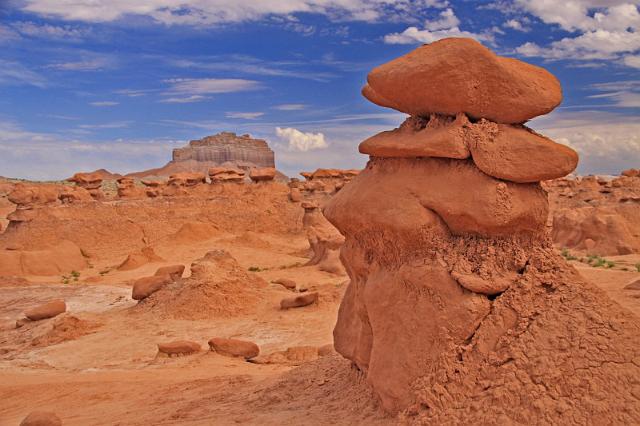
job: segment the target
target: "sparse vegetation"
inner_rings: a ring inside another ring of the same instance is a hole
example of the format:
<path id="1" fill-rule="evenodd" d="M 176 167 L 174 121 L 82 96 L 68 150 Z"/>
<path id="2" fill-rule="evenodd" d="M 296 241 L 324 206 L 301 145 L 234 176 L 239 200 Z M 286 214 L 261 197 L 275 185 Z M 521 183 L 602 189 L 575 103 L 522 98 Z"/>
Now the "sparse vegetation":
<path id="1" fill-rule="evenodd" d="M 263 270 L 259 267 L 255 266 L 252 266 L 247 269 L 251 272 L 259 272 Z"/>
<path id="2" fill-rule="evenodd" d="M 567 248 L 563 248 L 561 251 L 561 255 L 567 260 L 569 261 L 574 260 L 578 260 L 578 258 L 570 253 L 568 249 Z"/>
<path id="3" fill-rule="evenodd" d="M 301 262 L 297 262 L 289 265 L 282 265 L 278 268 L 282 270 L 287 269 L 301 267 L 302 265 L 302 263 Z"/>
<path id="4" fill-rule="evenodd" d="M 637 272 L 640 272 L 640 263 L 636 263 L 638 264 L 635 264 L 635 269 L 636 267 Z"/>

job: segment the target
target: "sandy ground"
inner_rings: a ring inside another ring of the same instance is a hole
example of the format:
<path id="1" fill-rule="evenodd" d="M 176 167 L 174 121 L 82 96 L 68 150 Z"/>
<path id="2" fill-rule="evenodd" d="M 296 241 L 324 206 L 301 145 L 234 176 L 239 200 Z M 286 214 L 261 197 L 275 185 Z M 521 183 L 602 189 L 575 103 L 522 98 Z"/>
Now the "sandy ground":
<path id="1" fill-rule="evenodd" d="M 255 341 L 263 354 L 303 345 L 320 346 L 332 342 L 332 331 L 346 278 L 303 266 L 308 243 L 303 236 L 282 237 L 263 234 L 247 234 L 241 236 L 223 235 L 213 240 L 183 246 L 159 245 L 155 252 L 166 261 L 146 265 L 132 271 L 116 271 L 119 258 L 92 260 L 93 268 L 75 281 L 65 284 L 56 279 L 37 279 L 35 285 L 15 286 L 0 285 L 0 426 L 16 425 L 34 409 L 58 412 L 65 425 L 227 425 L 240 424 L 263 425 L 302 424 L 394 424 L 370 403 L 358 374 L 340 356 L 332 355 L 299 367 L 279 364 L 262 365 L 222 356 L 205 350 L 195 355 L 172 358 L 157 357 L 157 343 L 181 339 L 198 341 L 206 350 L 208 338 L 231 337 Z M 256 312 L 239 317 L 192 321 L 161 318 L 136 309 L 130 297 L 132 279 L 153 273 L 160 266 L 178 263 L 187 265 L 213 248 L 224 248 L 234 256 L 243 268 L 261 268 L 257 274 L 267 281 L 283 277 L 291 278 L 302 284 L 318 288 L 322 296 L 318 305 L 286 311 L 278 309 L 280 299 L 292 294 L 279 285 L 270 284 Z M 623 290 L 624 286 L 640 276 L 632 266 L 640 261 L 640 256 L 623 256 L 613 259 L 619 267 L 614 270 L 594 268 L 579 262 L 572 262 L 585 277 L 603 288 L 611 298 L 637 315 L 640 311 L 640 291 Z M 33 323 L 16 329 L 15 323 L 25 309 L 54 298 L 66 299 L 68 312 L 56 318 Z M 78 318 L 68 332 L 62 333 L 53 329 L 55 322 L 68 317 Z M 348 405 L 334 390 L 350 388 Z M 627 271 L 618 268 L 628 263 Z"/>

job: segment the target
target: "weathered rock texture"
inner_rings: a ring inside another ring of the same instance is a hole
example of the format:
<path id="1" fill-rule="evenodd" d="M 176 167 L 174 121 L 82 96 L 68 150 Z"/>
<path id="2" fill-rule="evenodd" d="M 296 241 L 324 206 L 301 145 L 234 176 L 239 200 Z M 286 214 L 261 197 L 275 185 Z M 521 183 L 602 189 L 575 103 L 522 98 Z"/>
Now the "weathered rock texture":
<path id="1" fill-rule="evenodd" d="M 234 133 L 230 132 L 223 132 L 216 135 L 206 137 L 202 139 L 190 141 L 187 147 L 174 149 L 173 154 L 173 161 L 176 162 L 190 160 L 195 160 L 201 162 L 214 162 L 220 164 L 227 162 L 251 163 L 258 167 L 275 167 L 274 158 L 274 154 L 265 141 L 260 139 L 254 139 L 247 135 L 238 136 Z"/>
<path id="2" fill-rule="evenodd" d="M 548 202 L 537 178 L 571 172 L 551 156 L 573 154 L 538 135 L 530 141 L 495 139 L 494 130 L 501 127 L 493 121 L 515 122 L 549 111 L 560 101 L 557 81 L 545 71 L 511 59 L 499 58 L 472 41 L 453 39 L 424 46 L 409 54 L 407 68 L 397 67 L 397 60 L 375 72 L 372 87 L 395 87 L 394 91 L 381 93 L 412 101 L 409 113 L 439 113 L 438 125 L 419 130 L 416 141 L 405 133 L 405 142 L 413 148 L 436 141 L 438 154 L 462 146 L 468 147 L 471 155 L 423 155 L 429 148 L 417 152 L 380 152 L 371 158 L 365 170 L 326 203 L 323 214 L 346 237 L 340 256 L 351 279 L 341 305 L 334 333 L 335 349 L 361 370 L 386 410 L 400 414 L 408 423 L 433 424 L 561 424 L 631 424 L 640 422 L 640 345 L 637 340 L 640 322 L 579 276 L 554 250 L 546 229 Z M 531 160 L 523 176 L 518 169 L 508 176 L 494 176 L 507 170 L 537 143 L 540 150 Z M 463 112 L 476 117 L 470 129 L 442 133 L 442 121 L 456 127 L 467 126 Z M 435 99 L 428 90 L 410 92 L 412 84 L 424 83 L 427 90 L 434 82 L 442 83 Z M 473 153 L 479 140 L 487 146 L 481 162 Z M 465 55 L 432 54 L 443 46 Z M 521 99 L 533 99 L 544 104 L 522 106 Z M 448 108 L 433 108 L 439 95 Z M 518 126 L 507 126 L 505 132 L 527 131 Z M 508 100 L 508 93 L 522 93 L 522 98 Z M 448 82 L 442 77 L 451 75 L 458 78 Z M 498 161 L 501 167 L 483 167 Z M 500 91 L 488 90 L 496 83 Z"/>

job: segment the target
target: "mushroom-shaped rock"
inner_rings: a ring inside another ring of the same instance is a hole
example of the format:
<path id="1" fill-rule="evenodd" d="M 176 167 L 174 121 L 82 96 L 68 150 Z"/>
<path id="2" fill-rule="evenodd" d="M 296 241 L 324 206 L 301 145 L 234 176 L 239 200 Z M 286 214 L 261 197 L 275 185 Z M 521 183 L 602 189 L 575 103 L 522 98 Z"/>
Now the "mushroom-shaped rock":
<path id="1" fill-rule="evenodd" d="M 158 344 L 158 352 L 164 354 L 171 356 L 176 355 L 187 355 L 199 352 L 201 348 L 200 344 L 192 341 L 182 340 L 165 343 Z"/>
<path id="2" fill-rule="evenodd" d="M 307 306 L 317 302 L 318 300 L 318 292 L 310 292 L 299 296 L 291 297 L 286 298 L 282 299 L 280 303 L 281 309 L 287 309 Z"/>
<path id="3" fill-rule="evenodd" d="M 526 183 L 559 178 L 567 175 L 575 169 L 578 163 L 578 155 L 573 149 L 555 142 L 534 132 L 523 126 L 515 126 L 492 123 L 482 119 L 479 124 L 474 125 L 473 139 L 468 143 L 474 162 L 478 168 L 488 175 L 513 182 Z"/>
<path id="4" fill-rule="evenodd" d="M 252 168 L 249 173 L 249 176 L 252 181 L 256 182 L 271 181 L 275 179 L 276 173 L 276 168 Z"/>
<path id="5" fill-rule="evenodd" d="M 79 186 L 88 190 L 96 189 L 100 188 L 103 180 L 103 176 L 101 174 L 93 172 L 95 173 L 77 173 L 72 177 L 66 180 L 75 183 Z"/>
<path id="6" fill-rule="evenodd" d="M 239 183 L 243 182 L 246 174 L 244 170 L 238 168 L 228 167 L 214 167 L 209 169 L 208 173 L 211 181 L 211 183 L 223 183 L 227 182 L 234 183 Z"/>
<path id="7" fill-rule="evenodd" d="M 288 289 L 292 290 L 296 289 L 297 285 L 295 281 L 291 279 L 284 278 L 280 278 L 273 281 L 273 283 L 279 284 Z"/>
<path id="8" fill-rule="evenodd" d="M 211 350 L 224 356 L 239 357 L 250 359 L 259 355 L 260 351 L 259 346 L 252 342 L 237 339 L 219 338 L 211 338 L 208 343 Z"/>
<path id="9" fill-rule="evenodd" d="M 25 311 L 25 316 L 32 321 L 36 321 L 44 319 L 52 318 L 66 311 L 66 304 L 64 300 L 58 299 L 46 303 L 31 309 Z"/>
<path id="10" fill-rule="evenodd" d="M 53 412 L 40 411 L 32 411 L 28 416 L 24 418 L 20 424 L 20 426 L 61 426 L 62 422 L 60 418 Z"/>
<path id="11" fill-rule="evenodd" d="M 300 202 L 302 199 L 302 195 L 300 189 L 296 187 L 292 187 L 290 190 L 289 197 L 290 201 L 295 202 Z"/>
<path id="12" fill-rule="evenodd" d="M 189 187 L 198 185 L 206 182 L 206 178 L 203 173 L 195 172 L 182 172 L 171 175 L 169 179 L 168 184 L 174 186 L 184 186 Z"/>
<path id="13" fill-rule="evenodd" d="M 152 294 L 159 290 L 166 285 L 174 281 L 169 275 L 162 275 L 160 276 L 156 276 L 144 277 L 136 280 L 133 286 L 132 293 L 132 299 L 137 300 L 142 300 L 148 297 Z"/>
<path id="14" fill-rule="evenodd" d="M 498 56 L 474 40 L 465 38 L 448 38 L 424 45 L 405 55 L 380 66 L 371 71 L 362 92 L 365 97 L 374 103 L 416 116 L 428 116 L 432 113 L 452 115 L 462 112 L 475 119 L 484 118 L 501 123 L 522 123 L 532 118 L 552 111 L 562 100 L 561 88 L 557 79 L 544 69 L 515 59 Z"/>
<path id="15" fill-rule="evenodd" d="M 185 265 L 177 264 L 179 265 L 174 265 L 162 267 L 158 269 L 154 275 L 157 276 L 168 276 L 174 281 L 182 277 L 185 269 Z"/>

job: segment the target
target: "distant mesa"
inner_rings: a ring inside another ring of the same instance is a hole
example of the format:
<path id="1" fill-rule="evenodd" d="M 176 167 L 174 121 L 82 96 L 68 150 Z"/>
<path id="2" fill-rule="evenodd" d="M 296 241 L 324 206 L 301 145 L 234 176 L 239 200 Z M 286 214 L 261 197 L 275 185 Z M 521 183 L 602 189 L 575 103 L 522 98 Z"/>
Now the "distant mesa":
<path id="1" fill-rule="evenodd" d="M 215 135 L 205 137 L 199 140 L 191 140 L 187 146 L 173 150 L 173 159 L 163 167 L 129 174 L 127 176 L 140 178 L 150 176 L 168 176 L 172 174 L 183 172 L 198 172 L 207 174 L 210 168 L 219 166 L 232 167 L 247 170 L 254 168 L 275 168 L 275 155 L 265 140 L 253 138 L 247 134 L 239 136 L 232 132 L 222 132 Z"/>

